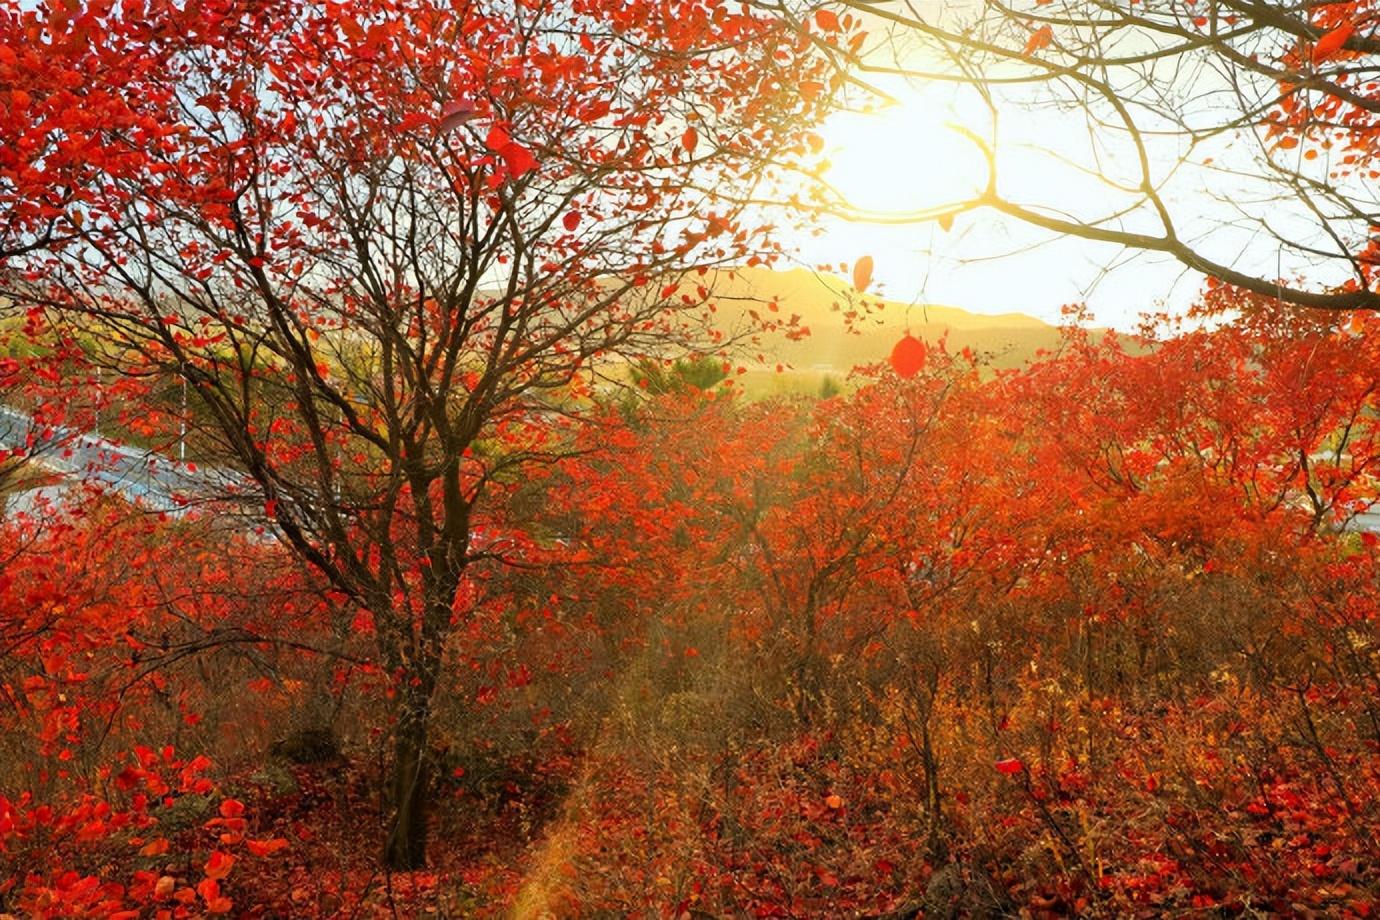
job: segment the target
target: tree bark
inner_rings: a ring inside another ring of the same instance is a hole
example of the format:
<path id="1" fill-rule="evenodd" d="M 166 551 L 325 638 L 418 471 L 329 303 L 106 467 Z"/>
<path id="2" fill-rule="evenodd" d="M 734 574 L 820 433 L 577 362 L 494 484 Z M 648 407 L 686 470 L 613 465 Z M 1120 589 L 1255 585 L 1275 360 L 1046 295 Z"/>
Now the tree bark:
<path id="1" fill-rule="evenodd" d="M 443 576 L 427 579 L 426 590 L 429 599 L 418 636 L 403 636 L 401 645 L 409 651 L 399 657 L 399 643 L 385 643 L 385 657 L 397 662 L 401 676 L 394 740 L 393 774 L 390 785 L 392 810 L 384 852 L 384 864 L 391 869 L 412 870 L 423 868 L 426 862 L 434 764 L 429 745 L 430 716 L 434 693 L 438 684 L 445 635 L 449 628 L 452 606 L 459 584 L 461 565 L 456 565 Z"/>
<path id="2" fill-rule="evenodd" d="M 431 766 L 428 745 L 428 727 L 430 703 L 430 688 L 411 687 L 404 691 L 395 734 L 393 773 L 391 784 L 391 815 L 383 862 L 391 869 L 412 870 L 423 868 L 426 862 L 430 806 Z"/>

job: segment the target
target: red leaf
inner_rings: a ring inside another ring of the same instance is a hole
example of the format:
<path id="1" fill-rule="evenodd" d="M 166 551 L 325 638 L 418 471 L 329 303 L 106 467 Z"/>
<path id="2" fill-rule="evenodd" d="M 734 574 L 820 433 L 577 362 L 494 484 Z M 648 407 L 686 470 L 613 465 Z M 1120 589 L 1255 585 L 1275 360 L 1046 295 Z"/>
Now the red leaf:
<path id="1" fill-rule="evenodd" d="M 514 141 L 505 129 L 499 125 L 493 125 L 486 136 L 486 144 L 492 151 L 500 156 L 512 177 L 516 178 L 536 168 L 538 164 L 531 151 Z"/>
<path id="2" fill-rule="evenodd" d="M 268 840 L 259 840 L 249 839 L 245 841 L 245 846 L 253 855 L 261 857 L 268 856 L 289 846 L 287 839 L 275 838 Z"/>
<path id="3" fill-rule="evenodd" d="M 340 29 L 350 40 L 357 42 L 363 40 L 365 36 L 365 31 L 359 22 L 352 17 L 346 16 L 339 21 Z"/>
<path id="4" fill-rule="evenodd" d="M 926 360 L 927 352 L 924 343 L 908 333 L 894 346 L 888 361 L 899 377 L 910 379 L 915 376 L 923 367 Z"/>
<path id="5" fill-rule="evenodd" d="M 511 137 L 504 128 L 498 125 L 493 125 L 487 133 L 485 144 L 496 153 L 502 154 L 505 149 L 513 143 Z"/>
<path id="6" fill-rule="evenodd" d="M 1001 774 L 1011 776 L 1023 772 L 1024 767 L 1021 761 L 1015 758 L 1000 759 L 995 763 L 995 767 Z"/>
<path id="7" fill-rule="evenodd" d="M 1314 48 L 1313 55 L 1314 63 L 1324 60 L 1342 49 L 1355 30 L 1355 25 L 1351 23 L 1344 24 L 1324 34 L 1317 42 Z"/>
<path id="8" fill-rule="evenodd" d="M 1024 49 L 1024 54 L 1029 54 L 1042 49 L 1050 45 L 1053 37 L 1052 26 L 1046 25 L 1032 33 Z"/>
<path id="9" fill-rule="evenodd" d="M 818 26 L 823 30 L 836 32 L 840 30 L 841 26 L 838 17 L 834 12 L 824 9 L 820 9 L 815 11 L 815 20 Z"/>
<path id="10" fill-rule="evenodd" d="M 566 230 L 573 233 L 578 227 L 581 221 L 581 213 L 577 210 L 573 210 L 566 213 L 563 218 L 563 224 Z"/>
<path id="11" fill-rule="evenodd" d="M 469 101 L 459 101 L 448 106 L 443 112 L 438 128 L 441 133 L 448 133 L 473 118 L 477 112 L 475 105 Z"/>
<path id="12" fill-rule="evenodd" d="M 162 855 L 168 852 L 169 848 L 169 841 L 165 838 L 160 837 L 149 842 L 139 850 L 139 855 L 144 856 L 155 856 Z"/>
<path id="13" fill-rule="evenodd" d="M 681 138 L 681 143 L 684 148 L 689 154 L 693 155 L 698 142 L 698 134 L 695 127 L 687 127 Z"/>
<path id="14" fill-rule="evenodd" d="M 216 849 L 211 855 L 204 867 L 205 874 L 208 880 L 218 880 L 226 877 L 230 872 L 235 862 L 235 857 Z M 212 900 L 209 896 L 206 900 Z"/>
<path id="15" fill-rule="evenodd" d="M 520 177 L 530 171 L 537 168 L 537 161 L 533 154 L 526 148 L 516 143 L 511 143 L 500 153 L 514 178 Z"/>

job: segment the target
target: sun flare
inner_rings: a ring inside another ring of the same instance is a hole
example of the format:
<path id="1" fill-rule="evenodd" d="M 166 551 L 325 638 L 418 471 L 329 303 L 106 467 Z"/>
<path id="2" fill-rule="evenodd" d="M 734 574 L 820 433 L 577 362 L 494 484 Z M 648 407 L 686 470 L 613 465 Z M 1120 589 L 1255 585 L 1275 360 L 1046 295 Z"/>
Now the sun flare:
<path id="1" fill-rule="evenodd" d="M 986 182 L 987 170 L 983 152 L 964 132 L 966 125 L 953 109 L 924 96 L 911 94 L 901 97 L 892 105 L 870 112 L 840 112 L 823 124 L 824 154 L 829 164 L 822 177 L 858 211 L 878 215 L 899 215 L 921 212 L 968 200 L 980 193 Z"/>

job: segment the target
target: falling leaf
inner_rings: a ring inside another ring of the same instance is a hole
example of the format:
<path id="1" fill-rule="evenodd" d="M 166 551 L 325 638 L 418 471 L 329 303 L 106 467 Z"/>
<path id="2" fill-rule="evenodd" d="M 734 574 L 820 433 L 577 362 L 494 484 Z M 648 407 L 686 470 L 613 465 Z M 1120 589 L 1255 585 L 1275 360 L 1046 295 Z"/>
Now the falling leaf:
<path id="1" fill-rule="evenodd" d="M 894 346 L 888 361 L 899 377 L 908 379 L 914 377 L 923 367 L 926 361 L 927 353 L 924 343 L 907 332 Z"/>
<path id="2" fill-rule="evenodd" d="M 853 267 L 852 275 L 854 288 L 860 292 L 865 291 L 871 283 L 874 264 L 873 257 L 865 255 L 857 260 Z"/>

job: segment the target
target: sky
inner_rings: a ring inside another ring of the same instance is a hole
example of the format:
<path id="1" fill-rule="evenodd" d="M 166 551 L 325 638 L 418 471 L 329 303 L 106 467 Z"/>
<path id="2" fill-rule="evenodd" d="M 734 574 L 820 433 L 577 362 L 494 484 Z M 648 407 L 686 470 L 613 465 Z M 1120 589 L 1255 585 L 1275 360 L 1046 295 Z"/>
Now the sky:
<path id="1" fill-rule="evenodd" d="M 1143 312 L 1186 308 L 1200 289 L 1202 280 L 1175 261 L 1152 255 L 1127 253 L 1117 247 L 1056 236 L 984 209 L 961 214 L 947 233 L 934 221 L 896 224 L 824 219 L 817 234 L 794 240 L 794 256 L 807 265 L 850 263 L 861 255 L 873 256 L 878 292 L 895 301 L 956 306 L 977 313 L 1021 312 L 1056 323 L 1065 305 L 1087 303 L 1097 324 L 1132 329 Z M 898 106 L 871 114 L 839 113 L 822 127 L 830 167 L 823 175 L 857 207 L 886 217 L 947 205 L 981 191 L 987 174 L 981 152 L 950 125 L 961 125 L 985 135 L 987 115 L 946 87 L 916 87 L 892 81 L 885 88 L 901 100 Z M 1060 136 L 1075 136 L 1080 124 L 1074 114 L 1027 111 L 1015 105 L 1001 113 L 1003 159 L 999 165 L 1002 192 L 1024 201 L 1052 201 L 1089 214 L 1106 203 L 1107 194 L 1101 183 L 1067 169 L 1043 152 L 1059 148 Z"/>
<path id="2" fill-rule="evenodd" d="M 905 303 L 956 306 L 973 313 L 994 314 L 1019 312 L 1056 324 L 1065 305 L 1086 304 L 1095 324 L 1132 332 L 1144 312 L 1183 312 L 1201 290 L 1202 278 L 1173 260 L 1154 255 L 1126 253 L 1115 247 L 1073 239 L 1060 239 L 989 212 L 975 212 L 959 218 L 948 234 L 933 225 L 885 226 L 825 221 L 823 235 L 797 242 L 795 254 L 805 266 L 852 261 L 862 255 L 872 255 L 876 264 L 874 293 Z"/>
<path id="3" fill-rule="evenodd" d="M 1086 304 L 1095 323 L 1131 331 L 1145 312 L 1183 312 L 1201 292 L 1204 278 L 1159 254 L 1131 253 L 1111 245 L 1059 237 L 983 209 L 961 214 L 947 234 L 932 221 L 896 225 L 824 220 L 817 234 L 794 239 L 796 257 L 805 265 L 849 263 L 863 254 L 873 256 L 879 293 L 894 301 L 951 305 L 979 313 L 1020 312 L 1055 322 L 1066 304 Z M 887 78 L 874 81 L 899 104 L 870 113 L 840 112 L 821 127 L 830 168 L 823 174 L 857 207 L 886 216 L 942 206 L 968 197 L 982 189 L 987 173 L 981 152 L 952 126 L 992 137 L 991 114 L 970 89 Z M 1157 180 L 1162 179 L 1180 234 L 1213 258 L 1266 277 L 1317 272 L 1312 265 L 1287 263 L 1258 224 L 1260 218 L 1307 235 L 1307 223 L 1278 201 L 1274 190 L 1264 185 L 1253 140 L 1228 137 L 1199 145 L 1185 164 L 1185 140 L 1173 131 L 1147 140 Z M 1129 144 L 1106 131 L 1091 131 L 1084 111 L 1032 104 L 1030 98 L 1013 95 L 998 101 L 998 185 L 1003 197 L 1081 218 L 1101 217 L 1135 198 L 1106 180 L 1138 182 L 1137 161 Z M 1201 118 L 1217 121 L 1211 86 L 1198 83 L 1183 95 L 1202 106 Z M 1125 228 L 1158 233 L 1158 223 L 1143 209 L 1120 222 Z M 891 45 L 885 53 L 906 55 Z"/>

